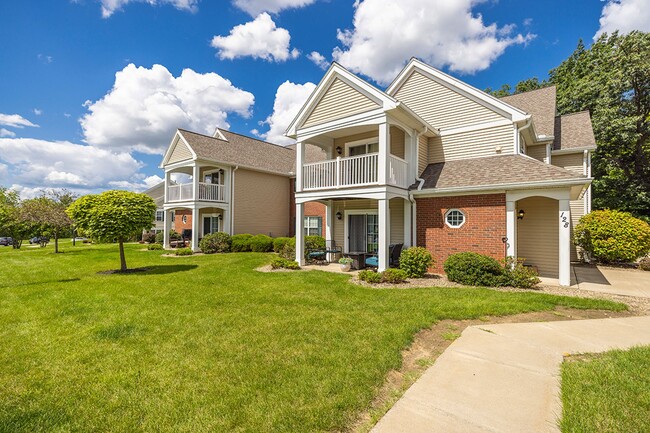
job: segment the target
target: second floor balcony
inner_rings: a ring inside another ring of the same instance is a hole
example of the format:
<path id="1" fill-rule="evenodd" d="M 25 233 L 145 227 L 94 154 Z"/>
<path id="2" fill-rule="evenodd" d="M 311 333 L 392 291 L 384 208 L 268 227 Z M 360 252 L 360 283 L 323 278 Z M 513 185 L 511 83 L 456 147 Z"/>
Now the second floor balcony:
<path id="1" fill-rule="evenodd" d="M 202 182 L 198 182 L 198 192 L 196 200 L 201 201 L 226 202 L 225 185 L 221 184 L 214 184 Z M 168 185 L 168 202 L 178 202 L 195 200 L 194 193 L 194 183 L 181 183 L 183 184 Z"/>

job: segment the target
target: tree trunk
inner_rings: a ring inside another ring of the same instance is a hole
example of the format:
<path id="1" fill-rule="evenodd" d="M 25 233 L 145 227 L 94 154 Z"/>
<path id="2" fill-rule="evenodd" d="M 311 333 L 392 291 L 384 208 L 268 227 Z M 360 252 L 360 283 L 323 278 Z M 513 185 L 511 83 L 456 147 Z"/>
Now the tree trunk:
<path id="1" fill-rule="evenodd" d="M 126 257 L 124 257 L 124 242 L 120 240 L 120 271 L 125 272 L 126 270 Z"/>
<path id="2" fill-rule="evenodd" d="M 54 233 L 55 241 L 55 254 L 58 253 L 59 253 L 58 246 L 58 232 L 55 231 Z"/>
<path id="3" fill-rule="evenodd" d="M 121 268 L 120 268 L 122 272 L 124 272 L 128 269 L 127 268 L 124 251 L 123 241 L 121 240 L 120 239 L 119 244 L 120 256 Z"/>

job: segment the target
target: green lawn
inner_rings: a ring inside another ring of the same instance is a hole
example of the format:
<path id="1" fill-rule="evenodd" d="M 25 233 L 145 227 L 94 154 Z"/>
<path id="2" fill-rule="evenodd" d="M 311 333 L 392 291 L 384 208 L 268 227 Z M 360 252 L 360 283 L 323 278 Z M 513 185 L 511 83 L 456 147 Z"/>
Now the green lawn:
<path id="1" fill-rule="evenodd" d="M 641 433 L 650 431 L 650 346 L 634 348 L 628 351 L 615 350 L 603 354 L 587 355 L 575 360 L 565 361 L 562 366 L 562 390 L 563 416 L 560 424 L 563 433 Z"/>
<path id="2" fill-rule="evenodd" d="M 0 246 L 0 432 L 128 432 L 303 432 L 340 430 L 367 406 L 389 370 L 400 366 L 400 353 L 418 330 L 440 319 L 460 319 L 554 309 L 557 305 L 579 308 L 624 309 L 621 304 L 532 293 L 508 293 L 482 289 L 454 289 L 374 290 L 350 284 L 347 276 L 320 272 L 260 273 L 252 269 L 270 261 L 271 255 L 250 253 L 164 258 L 157 251 L 140 251 L 141 245 L 127 245 L 127 261 L 130 267 L 149 267 L 147 274 L 107 275 L 96 272 L 119 267 L 116 245 L 72 247 L 68 240 L 62 242 L 64 254 L 54 255 L 50 246 L 45 249 L 24 247 L 19 252 Z"/>

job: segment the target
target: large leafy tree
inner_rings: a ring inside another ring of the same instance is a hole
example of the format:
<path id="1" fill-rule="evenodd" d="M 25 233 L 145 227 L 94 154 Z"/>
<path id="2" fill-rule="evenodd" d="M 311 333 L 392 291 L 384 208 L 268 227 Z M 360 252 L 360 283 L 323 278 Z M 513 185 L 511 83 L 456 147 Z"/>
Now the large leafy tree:
<path id="1" fill-rule="evenodd" d="M 70 231 L 72 226 L 72 221 L 65 210 L 75 201 L 75 195 L 67 191 L 62 191 L 52 191 L 47 195 L 43 195 L 37 198 L 26 200 L 22 203 L 22 212 L 24 219 L 36 225 L 40 226 L 42 233 L 53 236 L 55 241 L 55 253 L 59 253 L 58 244 L 58 239 L 62 234 Z"/>
<path id="2" fill-rule="evenodd" d="M 562 114 L 583 110 L 590 110 L 598 148 L 593 157 L 594 191 L 594 208 L 612 208 L 627 211 L 646 219 L 650 217 L 650 34 L 636 31 L 625 35 L 615 33 L 611 35 L 603 34 L 588 50 L 581 41 L 570 57 L 550 72 L 550 81 L 558 86 L 558 111 Z"/>
<path id="3" fill-rule="evenodd" d="M 150 228 L 155 217 L 156 205 L 152 198 L 144 194 L 135 193 L 126 191 L 110 190 L 99 194 L 82 196 L 68 207 L 67 212 L 74 222 L 77 228 L 96 239 L 105 242 L 119 242 L 121 272 L 127 271 L 123 243 L 143 230 Z"/>

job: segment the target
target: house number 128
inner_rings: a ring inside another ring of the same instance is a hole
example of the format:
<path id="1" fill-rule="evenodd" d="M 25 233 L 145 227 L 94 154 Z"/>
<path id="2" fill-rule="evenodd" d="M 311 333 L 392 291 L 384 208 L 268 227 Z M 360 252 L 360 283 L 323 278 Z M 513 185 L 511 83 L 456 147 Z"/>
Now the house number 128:
<path id="1" fill-rule="evenodd" d="M 565 212 L 560 213 L 561 223 L 562 224 L 564 228 L 568 228 L 569 226 L 568 218 L 565 214 Z"/>

